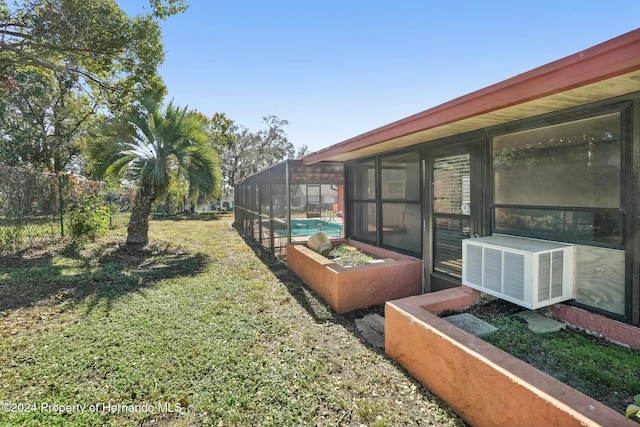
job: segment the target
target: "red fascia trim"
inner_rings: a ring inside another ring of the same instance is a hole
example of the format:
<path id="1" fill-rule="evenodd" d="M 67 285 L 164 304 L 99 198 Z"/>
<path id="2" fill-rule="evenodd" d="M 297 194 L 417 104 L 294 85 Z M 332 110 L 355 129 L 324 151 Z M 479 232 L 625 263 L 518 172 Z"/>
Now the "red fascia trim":
<path id="1" fill-rule="evenodd" d="M 305 165 L 325 160 L 333 156 L 368 147 L 392 139 L 408 135 L 446 124 L 505 108 L 593 83 L 640 69 L 640 28 L 572 55 L 550 63 L 416 114 L 310 154 L 302 159 Z"/>

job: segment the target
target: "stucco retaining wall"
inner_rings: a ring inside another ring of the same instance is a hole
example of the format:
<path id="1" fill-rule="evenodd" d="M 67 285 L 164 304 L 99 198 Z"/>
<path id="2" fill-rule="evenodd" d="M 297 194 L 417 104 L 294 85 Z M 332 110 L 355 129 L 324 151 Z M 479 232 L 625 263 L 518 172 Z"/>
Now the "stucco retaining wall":
<path id="1" fill-rule="evenodd" d="M 488 426 L 631 426 L 638 425 L 608 407 L 490 344 L 460 329 L 431 313 L 428 309 L 436 307 L 440 310 L 455 309 L 468 304 L 469 292 L 457 288 L 388 302 L 385 307 L 385 352 L 448 404 L 458 414 L 469 423 L 477 427 Z M 461 303 L 458 298 L 468 300 Z"/>
<path id="2" fill-rule="evenodd" d="M 309 287 L 331 306 L 338 313 L 343 313 L 385 303 L 386 301 L 420 294 L 422 289 L 422 276 L 423 262 L 418 259 L 357 242 L 348 242 L 366 252 L 388 259 L 384 262 L 355 267 L 343 267 L 311 250 L 303 244 L 288 244 L 286 258 L 288 267 Z M 334 241 L 335 246 L 346 241 Z"/>
<path id="3" fill-rule="evenodd" d="M 583 330 L 588 333 L 607 339 L 613 342 L 635 348 L 640 348 L 640 328 L 630 325 L 575 307 L 562 304 L 557 304 L 550 307 L 550 310 L 554 317 L 570 326 Z"/>

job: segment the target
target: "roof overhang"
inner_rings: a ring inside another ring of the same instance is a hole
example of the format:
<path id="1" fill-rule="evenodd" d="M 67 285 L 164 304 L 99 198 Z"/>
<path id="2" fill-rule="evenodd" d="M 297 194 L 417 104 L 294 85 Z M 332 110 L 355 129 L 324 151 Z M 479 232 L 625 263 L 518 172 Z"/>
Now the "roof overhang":
<path id="1" fill-rule="evenodd" d="M 303 164 L 312 164 L 322 161 L 347 161 L 492 126 L 556 111 L 622 95 L 640 91 L 640 28 L 583 51 L 545 65 L 432 108 L 307 155 L 303 160 Z"/>

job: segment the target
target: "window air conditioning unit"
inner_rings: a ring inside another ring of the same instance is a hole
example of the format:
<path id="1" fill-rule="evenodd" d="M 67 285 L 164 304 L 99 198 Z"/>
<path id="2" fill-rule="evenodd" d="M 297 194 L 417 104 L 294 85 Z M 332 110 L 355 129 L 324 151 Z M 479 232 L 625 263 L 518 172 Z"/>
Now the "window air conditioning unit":
<path id="1" fill-rule="evenodd" d="M 498 235 L 485 237 L 468 239 L 463 240 L 463 267 L 462 284 L 529 309 L 536 309 L 574 298 L 574 259 L 575 249 L 573 245 L 540 240 Z"/>

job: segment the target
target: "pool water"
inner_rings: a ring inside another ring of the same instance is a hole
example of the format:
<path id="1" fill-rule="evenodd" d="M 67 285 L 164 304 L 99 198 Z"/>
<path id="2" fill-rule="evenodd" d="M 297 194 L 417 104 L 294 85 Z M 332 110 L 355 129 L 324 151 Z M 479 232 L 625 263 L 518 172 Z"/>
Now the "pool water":
<path id="1" fill-rule="evenodd" d="M 340 224 L 332 223 L 316 219 L 291 219 L 291 236 L 302 236 L 311 235 L 320 232 L 324 232 L 327 236 L 336 237 L 340 237 L 342 232 L 342 225 Z M 276 230 L 275 233 L 283 236 L 287 234 L 286 230 Z"/>

